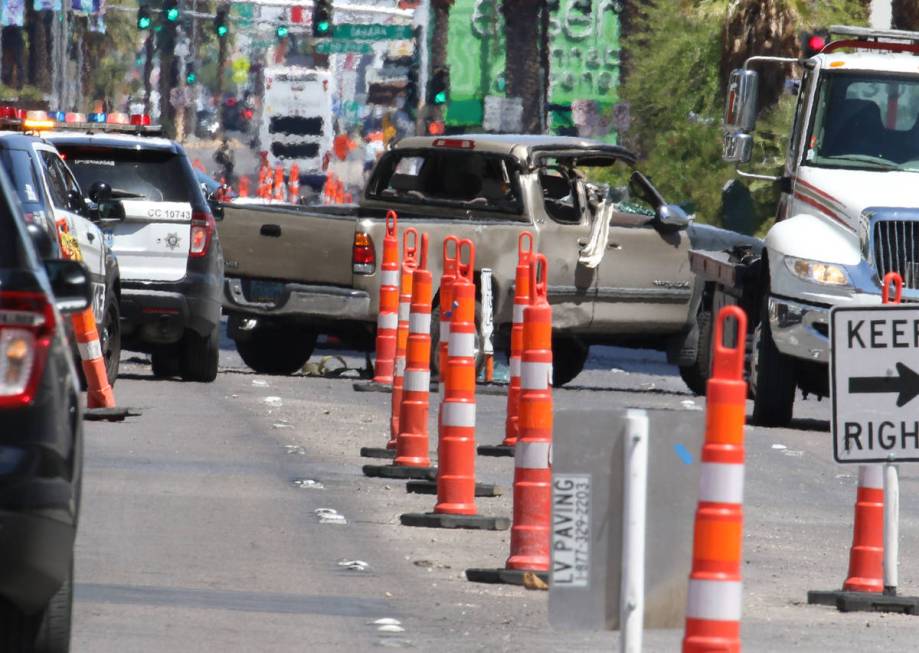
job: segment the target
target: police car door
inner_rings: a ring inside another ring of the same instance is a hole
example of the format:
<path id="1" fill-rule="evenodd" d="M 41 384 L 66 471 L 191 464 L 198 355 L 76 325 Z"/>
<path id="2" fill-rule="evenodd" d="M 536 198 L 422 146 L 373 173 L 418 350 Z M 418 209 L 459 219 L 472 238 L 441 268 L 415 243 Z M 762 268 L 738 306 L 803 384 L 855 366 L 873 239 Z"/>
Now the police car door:
<path id="1" fill-rule="evenodd" d="M 44 178 L 44 184 L 56 223 L 65 222 L 70 233 L 77 240 L 84 263 L 90 271 L 93 289 L 93 306 L 96 319 L 101 320 L 105 297 L 105 287 L 104 244 L 102 234 L 98 227 L 81 213 L 85 210 L 80 188 L 54 148 L 36 142 L 33 146 L 41 163 L 41 173 Z"/>

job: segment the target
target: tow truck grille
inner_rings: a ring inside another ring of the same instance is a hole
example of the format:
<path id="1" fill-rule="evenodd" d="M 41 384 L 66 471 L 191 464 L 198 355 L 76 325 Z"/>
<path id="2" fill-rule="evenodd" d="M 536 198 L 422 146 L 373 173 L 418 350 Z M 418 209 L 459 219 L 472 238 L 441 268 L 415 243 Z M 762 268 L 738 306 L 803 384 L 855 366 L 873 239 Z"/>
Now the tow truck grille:
<path id="1" fill-rule="evenodd" d="M 905 288 L 919 289 L 919 221 L 907 220 L 879 220 L 874 224 L 873 233 L 873 252 L 875 269 L 880 277 L 889 272 L 898 272 L 902 278 Z"/>

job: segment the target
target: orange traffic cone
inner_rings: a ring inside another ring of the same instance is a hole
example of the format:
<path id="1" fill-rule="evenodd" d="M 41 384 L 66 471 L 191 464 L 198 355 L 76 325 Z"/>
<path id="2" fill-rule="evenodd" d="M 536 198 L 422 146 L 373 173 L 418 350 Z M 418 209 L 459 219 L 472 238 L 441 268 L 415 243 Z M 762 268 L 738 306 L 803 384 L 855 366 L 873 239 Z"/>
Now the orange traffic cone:
<path id="1" fill-rule="evenodd" d="M 239 197 L 244 198 L 248 198 L 250 191 L 250 182 L 248 176 L 241 176 L 239 179 Z"/>
<path id="2" fill-rule="evenodd" d="M 468 265 L 456 278 L 452 287 L 454 308 L 451 320 L 442 414 L 442 437 L 439 442 L 437 480 L 438 500 L 432 513 L 405 513 L 399 518 L 403 525 L 412 526 L 490 530 L 507 530 L 509 519 L 478 514 L 475 503 L 476 486 L 475 482 L 476 342 L 474 266 L 474 244 L 465 239 L 460 245 L 457 259 L 463 259 L 462 252 L 468 250 Z"/>
<path id="3" fill-rule="evenodd" d="M 82 367 L 87 384 L 87 407 L 92 408 L 111 408 L 115 406 L 115 399 L 106 368 L 92 306 L 83 311 L 70 316 L 81 359 Z M 81 261 L 82 257 L 78 242 L 70 232 L 67 220 L 60 220 L 56 222 L 62 251 L 65 257 L 72 260 Z"/>
<path id="4" fill-rule="evenodd" d="M 279 201 L 285 201 L 287 196 L 285 183 L 284 182 L 284 171 L 282 166 L 277 165 L 274 172 L 273 195 L 273 199 Z"/>
<path id="5" fill-rule="evenodd" d="M 412 306 L 413 288 L 413 274 L 418 265 L 417 255 L 418 249 L 418 230 L 411 226 L 403 233 L 403 257 L 401 271 L 396 348 L 394 363 L 394 371 L 392 384 L 390 430 L 391 436 L 386 448 L 394 453 L 396 448 L 403 391 L 403 385 L 406 362 L 406 350 L 409 334 L 409 320 Z"/>
<path id="6" fill-rule="evenodd" d="M 300 199 L 300 183 L 299 181 L 300 173 L 298 165 L 295 162 L 291 167 L 289 174 L 288 189 L 288 203 L 299 203 Z"/>
<path id="7" fill-rule="evenodd" d="M 521 382 L 520 378 L 521 360 L 523 345 L 523 311 L 530 302 L 529 289 L 530 262 L 534 254 L 534 238 L 531 232 L 522 232 L 518 238 L 518 261 L 515 274 L 514 299 L 509 362 L 510 366 L 510 374 L 507 397 L 505 427 L 505 438 L 500 445 L 483 445 L 478 448 L 478 454 L 488 456 L 512 456 L 519 431 L 518 421 Z"/>
<path id="8" fill-rule="evenodd" d="M 401 402 L 395 464 L 413 467 L 430 467 L 428 423 L 429 405 L 432 283 L 431 273 L 427 268 L 428 236 L 423 234 L 421 240 L 420 262 L 412 274 L 412 289 L 405 366 L 403 396 Z"/>
<path id="9" fill-rule="evenodd" d="M 742 601 L 741 562 L 743 521 L 744 429 L 747 387 L 743 379 L 746 324 L 746 315 L 738 306 L 727 306 L 719 312 L 714 328 L 712 373 L 707 386 L 706 429 L 701 461 L 699 501 L 695 519 L 692 567 L 689 582 L 683 648 L 684 653 L 720 651 L 728 653 L 741 651 L 740 626 Z M 724 347 L 724 326 L 730 317 L 735 321 L 738 337 L 734 348 Z"/>
<path id="10" fill-rule="evenodd" d="M 396 345 L 396 333 L 398 325 L 399 279 L 397 213 L 389 210 L 386 217 L 386 232 L 383 242 L 383 252 L 381 268 L 379 300 L 379 311 L 377 324 L 375 373 L 374 382 L 388 385 L 392 383 Z"/>

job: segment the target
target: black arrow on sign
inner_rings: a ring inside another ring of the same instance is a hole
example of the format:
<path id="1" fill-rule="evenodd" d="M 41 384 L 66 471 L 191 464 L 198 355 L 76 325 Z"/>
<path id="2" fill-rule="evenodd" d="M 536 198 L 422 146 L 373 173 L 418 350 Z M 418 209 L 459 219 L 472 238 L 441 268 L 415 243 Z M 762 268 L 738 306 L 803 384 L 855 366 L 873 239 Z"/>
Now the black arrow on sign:
<path id="1" fill-rule="evenodd" d="M 883 393 L 898 393 L 896 404 L 898 408 L 903 406 L 919 395 L 919 375 L 904 363 L 897 363 L 896 367 L 898 376 L 868 377 L 854 377 L 849 379 L 849 393 L 854 394 Z"/>

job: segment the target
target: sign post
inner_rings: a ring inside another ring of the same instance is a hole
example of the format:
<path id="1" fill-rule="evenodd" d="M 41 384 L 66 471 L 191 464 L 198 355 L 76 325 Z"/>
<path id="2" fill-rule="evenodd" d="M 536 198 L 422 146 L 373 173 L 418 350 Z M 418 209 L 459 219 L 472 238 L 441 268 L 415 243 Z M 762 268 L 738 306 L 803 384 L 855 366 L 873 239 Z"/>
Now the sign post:
<path id="1" fill-rule="evenodd" d="M 898 303 L 903 282 L 897 275 L 885 276 L 884 306 L 862 307 L 834 307 L 830 315 L 830 370 L 834 459 L 841 464 L 884 463 L 883 594 L 868 592 L 834 592 L 837 608 L 842 611 L 882 611 L 919 614 L 919 597 L 897 597 L 899 490 L 897 462 L 919 462 L 919 420 L 917 414 L 919 389 L 919 307 L 899 304 L 887 304 L 887 291 L 892 281 L 897 287 L 896 299 Z"/>

